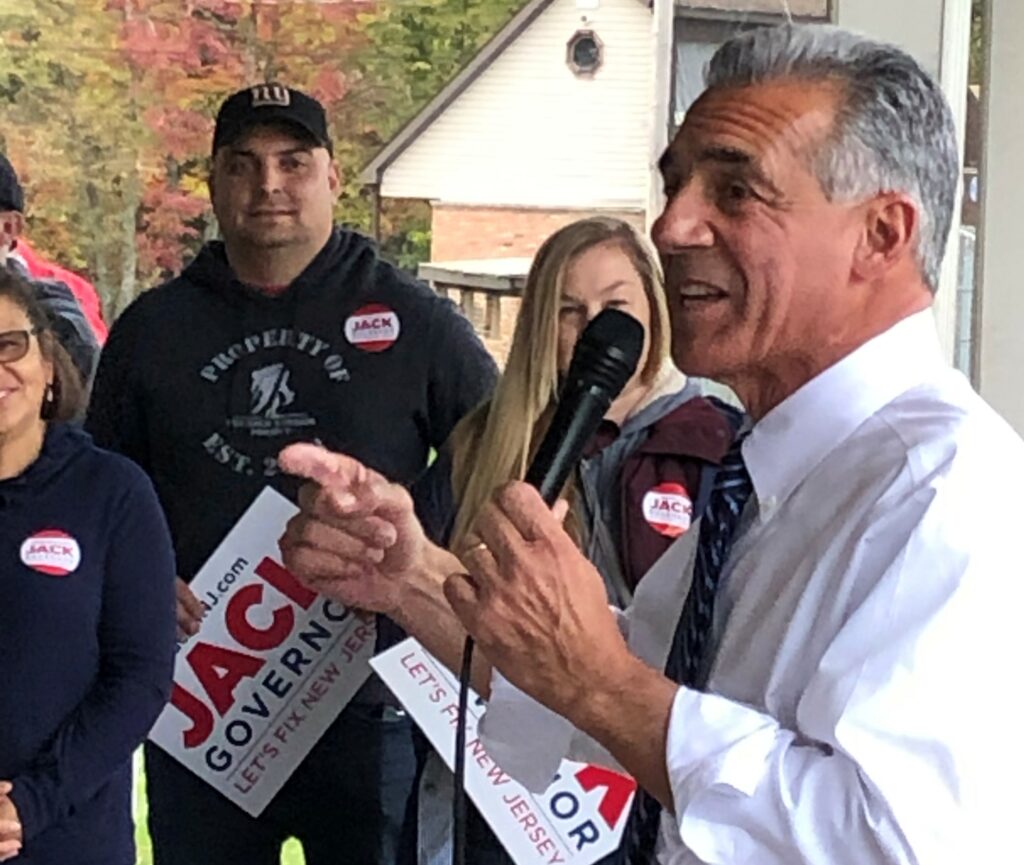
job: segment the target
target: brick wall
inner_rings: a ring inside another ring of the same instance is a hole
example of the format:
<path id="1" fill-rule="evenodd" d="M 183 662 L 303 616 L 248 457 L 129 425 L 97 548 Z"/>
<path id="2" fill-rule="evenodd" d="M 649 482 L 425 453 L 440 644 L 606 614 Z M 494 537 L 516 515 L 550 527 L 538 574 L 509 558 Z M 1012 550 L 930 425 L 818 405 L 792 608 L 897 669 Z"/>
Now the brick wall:
<path id="1" fill-rule="evenodd" d="M 523 208 L 473 207 L 455 205 L 435 204 L 432 209 L 432 237 L 431 258 L 435 261 L 447 261 L 521 257 L 532 257 L 545 239 L 557 229 L 574 221 L 593 215 L 598 215 L 599 211 L 527 209 Z M 646 217 L 641 213 L 604 213 L 603 215 L 618 216 L 629 221 L 643 231 Z"/>

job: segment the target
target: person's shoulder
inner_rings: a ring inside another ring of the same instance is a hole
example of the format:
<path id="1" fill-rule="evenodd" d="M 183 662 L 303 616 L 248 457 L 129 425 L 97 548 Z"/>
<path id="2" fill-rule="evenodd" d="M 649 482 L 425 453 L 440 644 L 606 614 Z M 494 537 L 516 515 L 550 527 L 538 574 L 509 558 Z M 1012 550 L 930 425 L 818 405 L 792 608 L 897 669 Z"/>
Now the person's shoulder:
<path id="1" fill-rule="evenodd" d="M 866 507 L 869 519 L 884 524 L 913 515 L 958 537 L 967 528 L 986 538 L 1009 532 L 1018 509 L 1013 502 L 1024 481 L 1024 443 L 1016 432 L 976 394 L 961 374 L 949 369 L 902 393 L 876 412 L 832 452 L 822 478 L 826 495 L 835 496 L 840 488 L 848 498 L 860 500 Z"/>
<path id="2" fill-rule="evenodd" d="M 152 287 L 145 289 L 128 304 L 118 317 L 114 327 L 119 325 L 122 330 L 128 326 L 149 323 L 154 319 L 162 319 L 171 314 L 179 317 L 183 314 L 182 305 L 193 302 L 204 294 L 203 288 L 190 278 L 188 267 L 180 273 Z"/>
<path id="3" fill-rule="evenodd" d="M 59 329 L 60 322 L 67 322 L 82 321 L 83 329 L 87 330 L 84 311 L 69 285 L 64 281 L 54 278 L 38 278 L 32 277 L 30 281 L 36 297 L 53 317 Z"/>
<path id="4" fill-rule="evenodd" d="M 44 301 L 61 301 L 77 305 L 77 300 L 70 286 L 64 280 L 53 277 L 40 277 L 30 276 L 28 278 L 38 298 Z"/>
<path id="5" fill-rule="evenodd" d="M 363 291 L 368 292 L 383 300 L 390 299 L 408 304 L 444 307 L 447 302 L 435 293 L 431 287 L 411 273 L 386 260 L 373 240 L 357 231 L 343 228 L 339 230 L 344 257 L 350 265 L 362 269 Z"/>
<path id="6" fill-rule="evenodd" d="M 945 464 L 969 464 L 1000 463 L 1008 470 L 1024 471 L 1024 441 L 1000 415 L 977 394 L 961 374 L 953 370 L 946 370 L 940 375 L 904 393 L 884 407 L 877 415 L 881 435 L 887 434 L 897 440 L 908 456 L 908 463 L 924 476 Z M 1017 479 L 1024 482 L 1023 475 Z"/>
<path id="7" fill-rule="evenodd" d="M 703 395 L 688 383 L 683 390 L 662 398 L 640 413 L 636 419 L 649 429 L 649 436 L 641 446 L 642 452 L 695 457 L 714 463 L 720 462 L 745 420 L 742 412 L 716 398 Z"/>
<path id="8" fill-rule="evenodd" d="M 144 470 L 132 460 L 121 454 L 103 448 L 96 444 L 88 433 L 75 429 L 70 434 L 75 436 L 74 446 L 79 450 L 78 464 L 81 470 L 87 474 L 91 482 L 103 488 L 116 499 L 128 498 L 135 499 L 140 495 L 147 498 L 154 495 L 152 482 Z"/>
<path id="9" fill-rule="evenodd" d="M 909 390 L 878 412 L 860 438 L 854 458 L 834 468 L 833 485 L 866 492 L 872 506 L 865 511 L 864 532 L 868 535 L 906 537 L 915 544 L 914 556 L 926 558 L 936 569 L 978 565 L 997 579 L 1005 575 L 1004 565 L 1016 552 L 1016 537 L 1019 530 L 1019 491 L 1024 484 L 1024 441 L 973 389 L 961 375 L 951 370 L 940 377 Z"/>
<path id="10" fill-rule="evenodd" d="M 691 391 L 688 387 L 678 395 L 678 399 L 665 414 L 666 419 L 670 419 L 675 422 L 708 424 L 719 428 L 726 427 L 730 434 L 730 440 L 746 422 L 746 415 L 738 408 L 713 395 L 702 394 L 698 391 Z"/>

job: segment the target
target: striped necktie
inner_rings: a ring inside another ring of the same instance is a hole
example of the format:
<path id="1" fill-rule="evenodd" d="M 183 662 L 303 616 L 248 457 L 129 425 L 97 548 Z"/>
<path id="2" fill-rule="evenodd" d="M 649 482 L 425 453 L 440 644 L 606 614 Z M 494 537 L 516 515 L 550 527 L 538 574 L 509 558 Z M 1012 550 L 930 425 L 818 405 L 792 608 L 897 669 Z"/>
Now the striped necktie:
<path id="1" fill-rule="evenodd" d="M 736 440 L 725 456 L 715 478 L 714 488 L 702 517 L 691 586 L 682 610 L 665 667 L 666 676 L 682 685 L 699 690 L 705 688 L 711 660 L 706 650 L 711 634 L 717 588 L 744 508 L 752 492 L 752 484 L 742 457 L 741 446 L 745 435 Z M 655 861 L 655 850 L 660 820 L 661 804 L 639 787 L 624 835 L 619 861 L 631 865 L 649 865 Z"/>

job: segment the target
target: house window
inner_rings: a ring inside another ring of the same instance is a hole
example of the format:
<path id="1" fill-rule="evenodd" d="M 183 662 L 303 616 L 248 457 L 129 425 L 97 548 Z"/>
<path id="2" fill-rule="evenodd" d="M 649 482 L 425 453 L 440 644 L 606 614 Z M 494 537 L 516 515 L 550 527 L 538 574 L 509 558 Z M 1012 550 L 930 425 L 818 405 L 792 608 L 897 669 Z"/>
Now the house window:
<path id="1" fill-rule="evenodd" d="M 670 132 L 674 133 L 681 124 L 686 111 L 704 90 L 705 73 L 709 62 L 720 45 L 739 32 L 759 25 L 744 22 L 683 16 L 678 16 L 675 21 L 674 34 L 674 64 L 672 110 L 670 121 Z"/>
<path id="2" fill-rule="evenodd" d="M 567 47 L 567 64 L 577 76 L 593 75 L 602 64 L 603 58 L 603 44 L 594 31 L 590 30 L 578 30 L 569 41 Z"/>

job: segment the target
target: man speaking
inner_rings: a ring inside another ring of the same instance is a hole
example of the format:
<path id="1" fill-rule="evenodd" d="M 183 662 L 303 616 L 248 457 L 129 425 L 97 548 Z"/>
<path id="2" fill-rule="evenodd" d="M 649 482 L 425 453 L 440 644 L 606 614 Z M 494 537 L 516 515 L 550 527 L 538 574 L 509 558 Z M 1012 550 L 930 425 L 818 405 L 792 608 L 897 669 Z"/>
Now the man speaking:
<path id="1" fill-rule="evenodd" d="M 952 116 L 937 84 L 906 53 L 831 27 L 787 26 L 745 33 L 723 45 L 709 65 L 708 86 L 661 161 L 668 204 L 652 231 L 666 270 L 676 361 L 685 373 L 724 381 L 741 397 L 754 423 L 725 460 L 707 510 L 643 581 L 631 608 L 619 616 L 607 607 L 602 583 L 532 487 L 515 483 L 499 491 L 477 522 L 478 542 L 461 563 L 424 542 L 404 492 L 342 456 L 302 446 L 283 453 L 284 468 L 315 480 L 283 541 L 288 566 L 321 592 L 392 615 L 446 663 L 455 664 L 466 631 L 483 653 L 473 681 L 492 697 L 484 735 L 494 759 L 524 782 L 543 787 L 567 750 L 594 760 L 595 750 L 636 777 L 640 787 L 623 846 L 623 862 L 730 865 L 898 865 L 1009 861 L 1016 842 L 1011 788 L 1024 771 L 1013 686 L 1022 641 L 1017 618 L 1024 596 L 1015 540 L 1024 467 L 1022 440 L 941 359 L 930 310 L 949 229 L 959 172 Z"/>

